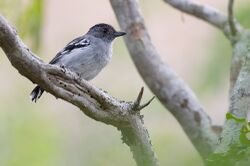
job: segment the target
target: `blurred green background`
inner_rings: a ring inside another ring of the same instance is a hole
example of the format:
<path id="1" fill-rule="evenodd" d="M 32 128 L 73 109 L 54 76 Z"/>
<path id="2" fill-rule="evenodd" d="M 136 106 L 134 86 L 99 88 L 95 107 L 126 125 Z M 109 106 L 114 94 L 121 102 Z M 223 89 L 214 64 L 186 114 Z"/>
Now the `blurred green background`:
<path id="1" fill-rule="evenodd" d="M 35 104 L 29 100 L 29 94 L 34 86 L 30 81 L 23 77 L 13 68 L 1 49 L 0 54 L 0 155 L 0 166 L 80 166 L 84 165 L 95 166 L 134 166 L 135 163 L 128 147 L 122 143 L 120 133 L 114 128 L 95 121 L 87 117 L 75 107 L 61 100 L 57 100 L 49 94 L 44 94 L 42 98 Z M 169 7 L 161 1 L 141 0 L 142 11 L 153 41 L 165 61 L 176 70 L 181 77 L 187 82 L 196 93 L 206 111 L 212 117 L 214 124 L 223 124 L 225 113 L 228 107 L 228 86 L 230 58 L 230 44 L 220 32 L 205 23 Z M 38 55 L 47 62 L 69 41 L 76 37 L 85 33 L 92 25 L 102 22 L 112 24 L 118 29 L 118 25 L 110 5 L 108 1 L 86 0 L 0 0 L 0 11 L 17 30 L 27 45 Z M 142 111 L 145 116 L 145 124 L 148 129 L 155 150 L 160 161 L 161 165 L 188 166 L 202 165 L 201 159 L 196 151 L 177 122 L 172 116 L 156 99 L 152 104 Z M 122 39 L 117 39 L 114 45 L 114 54 L 111 64 L 98 75 L 91 83 L 108 91 L 111 95 L 124 100 L 134 100 L 141 86 L 145 86 L 133 65 Z M 249 7 L 250 3 L 246 0 L 240 0 L 236 2 L 235 10 L 237 17 L 245 27 L 250 27 L 249 14 Z M 227 0 L 216 1 L 200 0 L 201 2 L 213 5 L 226 12 L 227 6 Z M 146 87 L 145 101 L 153 95 Z"/>

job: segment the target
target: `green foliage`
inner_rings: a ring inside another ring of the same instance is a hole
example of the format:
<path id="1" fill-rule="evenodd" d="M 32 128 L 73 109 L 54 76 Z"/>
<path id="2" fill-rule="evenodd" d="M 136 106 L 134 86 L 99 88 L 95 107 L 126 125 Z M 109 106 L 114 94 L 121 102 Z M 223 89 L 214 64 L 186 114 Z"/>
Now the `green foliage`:
<path id="1" fill-rule="evenodd" d="M 226 117 L 227 120 L 232 120 L 241 125 L 241 127 L 239 135 L 239 139 L 238 143 L 231 145 L 226 153 L 213 153 L 206 161 L 208 166 L 222 166 L 220 165 L 233 166 L 237 165 L 240 166 L 249 166 L 250 160 L 249 158 L 250 154 L 250 137 L 249 139 L 250 131 L 250 123 L 244 118 L 239 118 L 232 114 L 227 112 Z M 224 49 L 217 49 L 221 44 L 220 40 L 216 40 L 215 45 L 216 43 L 214 52 L 217 54 L 213 55 L 212 61 L 208 63 L 207 72 L 206 76 L 207 76 L 211 75 L 208 73 L 212 72 L 212 73 L 215 78 L 216 79 L 212 80 L 212 85 L 218 83 L 218 77 L 220 80 L 225 77 L 225 73 L 219 72 L 225 69 L 229 69 L 229 63 L 225 64 L 224 61 L 228 61 L 229 55 L 228 57 L 230 48 L 225 47 Z M 247 2 L 243 5 L 242 5 L 235 9 L 237 19 L 244 27 L 245 28 L 250 28 L 250 23 L 249 18 L 250 12 L 249 8 L 250 2 Z M 221 56 L 224 57 L 220 59 L 216 56 Z M 218 69 L 214 71 L 213 72 L 214 68 Z M 210 79 L 213 77 L 206 77 Z M 212 69 L 210 71 L 210 69 L 212 65 Z"/>
<path id="2" fill-rule="evenodd" d="M 245 145 L 250 145 L 250 141 L 249 136 L 250 132 L 250 128 L 249 124 L 250 126 L 249 122 L 247 123 L 245 123 L 242 127 L 240 133 L 241 131 L 240 136 L 240 142 Z"/>
<path id="3" fill-rule="evenodd" d="M 248 136 L 250 132 L 250 123 L 244 118 L 239 118 L 234 115 L 230 113 L 227 113 L 226 115 L 226 119 L 229 120 L 233 120 L 238 123 L 242 125 L 239 136 L 239 143 L 236 143 L 230 146 L 228 151 L 225 153 L 213 153 L 207 160 L 208 166 L 222 166 L 220 165 L 232 166 L 236 165 L 247 166 L 249 165 L 248 157 L 250 154 L 250 140 L 248 137 Z"/>
<path id="4" fill-rule="evenodd" d="M 226 119 L 228 120 L 232 119 L 230 120 L 233 120 L 238 123 L 241 123 L 242 125 L 240 132 L 240 134 L 239 139 L 242 145 L 250 145 L 250 138 L 249 140 L 248 136 L 250 132 L 250 123 L 249 121 L 248 123 L 246 118 L 239 118 L 234 115 L 230 113 L 227 113 L 226 115 Z"/>
<path id="5" fill-rule="evenodd" d="M 30 2 L 23 12 L 22 12 L 18 21 L 17 25 L 20 30 L 20 35 L 23 37 L 31 39 L 31 46 L 32 50 L 38 50 L 41 40 L 41 32 L 43 17 L 42 18 L 43 4 L 43 0 L 32 0 L 34 1 L 30 1 Z"/>
<path id="6" fill-rule="evenodd" d="M 228 120 L 232 119 L 239 123 L 245 123 L 246 121 L 246 119 L 244 118 L 239 118 L 232 114 L 228 112 L 226 115 L 226 119 Z"/>
<path id="7" fill-rule="evenodd" d="M 237 166 L 235 165 L 242 166 L 249 166 L 249 162 L 248 157 L 250 154 L 250 147 L 248 147 L 241 145 L 232 145 L 227 153 L 213 153 L 206 161 L 207 166 Z"/>
<path id="8" fill-rule="evenodd" d="M 43 0 L 30 0 L 26 1 L 22 0 L 1 0 L 0 3 L 0 8 L 3 13 L 11 22 L 16 28 L 18 32 L 22 39 L 24 39 L 26 44 L 34 51 L 38 51 L 40 45 L 41 39 L 41 33 L 43 18 Z"/>

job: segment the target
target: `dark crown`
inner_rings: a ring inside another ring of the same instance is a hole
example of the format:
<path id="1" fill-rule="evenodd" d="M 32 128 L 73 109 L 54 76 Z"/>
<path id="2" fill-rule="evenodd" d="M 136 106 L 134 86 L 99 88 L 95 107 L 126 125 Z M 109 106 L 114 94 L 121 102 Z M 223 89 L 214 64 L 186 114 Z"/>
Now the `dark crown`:
<path id="1" fill-rule="evenodd" d="M 104 23 L 101 23 L 97 24 L 92 27 L 91 27 L 89 31 L 94 30 L 105 29 L 109 29 L 115 31 L 115 29 L 110 25 Z"/>
<path id="2" fill-rule="evenodd" d="M 90 28 L 87 34 L 91 35 L 97 38 L 99 38 L 108 42 L 109 42 L 113 41 L 116 37 L 116 35 L 117 31 L 110 25 L 102 23 L 98 24 L 97 24 Z"/>

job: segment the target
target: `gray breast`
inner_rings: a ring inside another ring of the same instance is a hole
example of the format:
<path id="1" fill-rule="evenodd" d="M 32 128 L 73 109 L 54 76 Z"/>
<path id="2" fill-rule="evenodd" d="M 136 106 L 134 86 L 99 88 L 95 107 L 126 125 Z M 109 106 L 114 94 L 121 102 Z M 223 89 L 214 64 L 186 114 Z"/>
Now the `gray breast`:
<path id="1" fill-rule="evenodd" d="M 107 65 L 111 58 L 112 54 L 112 48 L 111 44 L 108 44 L 99 39 L 94 39 L 96 40 L 90 40 L 91 42 L 89 46 L 73 50 L 62 58 L 59 63 L 63 65 L 67 68 L 79 74 L 83 78 L 87 80 L 91 80 L 92 79 Z"/>

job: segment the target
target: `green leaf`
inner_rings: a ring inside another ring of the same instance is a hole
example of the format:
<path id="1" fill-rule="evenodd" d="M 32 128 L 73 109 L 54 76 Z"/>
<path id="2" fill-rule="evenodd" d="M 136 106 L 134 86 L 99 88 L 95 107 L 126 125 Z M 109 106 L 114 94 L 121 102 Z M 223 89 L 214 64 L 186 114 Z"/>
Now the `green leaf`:
<path id="1" fill-rule="evenodd" d="M 239 118 L 232 114 L 228 112 L 226 115 L 226 119 L 228 120 L 232 119 L 236 121 L 237 122 L 241 123 L 245 123 L 246 121 L 246 119 L 244 118 Z"/>
<path id="2" fill-rule="evenodd" d="M 247 136 L 247 133 L 241 133 L 240 136 L 240 142 L 245 145 L 250 145 L 250 141 Z"/>

